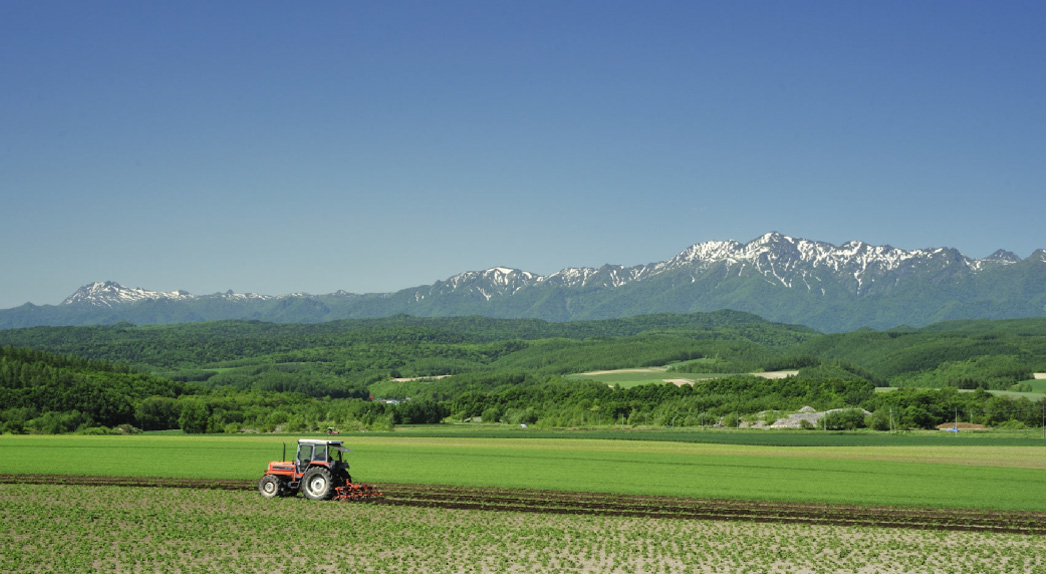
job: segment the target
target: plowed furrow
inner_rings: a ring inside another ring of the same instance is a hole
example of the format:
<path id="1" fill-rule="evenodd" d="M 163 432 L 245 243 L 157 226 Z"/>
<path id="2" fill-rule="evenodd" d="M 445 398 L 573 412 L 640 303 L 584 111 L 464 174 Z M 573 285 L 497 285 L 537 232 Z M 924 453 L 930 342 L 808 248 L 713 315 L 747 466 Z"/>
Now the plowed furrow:
<path id="1" fill-rule="evenodd" d="M 654 496 L 524 490 L 516 489 L 384 483 L 379 486 L 385 497 L 366 499 L 369 503 L 412 506 L 540 513 L 575 514 L 682 519 L 755 521 L 972 531 L 986 531 L 1031 534 L 1046 534 L 1046 513 L 1032 512 L 866 506 L 687 498 Z M 258 485 L 255 480 L 82 476 L 60 476 L 0 474 L 0 483 L 51 484 L 252 490 Z"/>

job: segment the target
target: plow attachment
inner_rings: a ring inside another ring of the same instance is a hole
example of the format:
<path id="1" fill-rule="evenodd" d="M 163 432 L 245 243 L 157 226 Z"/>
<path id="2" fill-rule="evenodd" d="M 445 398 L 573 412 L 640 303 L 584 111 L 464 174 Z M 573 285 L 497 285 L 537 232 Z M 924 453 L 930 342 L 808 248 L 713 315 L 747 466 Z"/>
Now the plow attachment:
<path id="1" fill-rule="evenodd" d="M 344 486 L 336 487 L 332 500 L 339 501 L 351 501 L 369 498 L 382 497 L 385 495 L 381 492 L 376 490 L 375 485 L 363 483 L 348 483 Z"/>

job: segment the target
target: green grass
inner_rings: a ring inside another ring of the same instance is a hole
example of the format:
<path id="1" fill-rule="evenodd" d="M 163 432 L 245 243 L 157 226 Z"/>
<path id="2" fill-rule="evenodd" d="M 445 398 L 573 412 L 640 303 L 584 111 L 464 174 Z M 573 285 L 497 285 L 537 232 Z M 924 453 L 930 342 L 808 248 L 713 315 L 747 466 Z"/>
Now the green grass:
<path id="1" fill-rule="evenodd" d="M 910 506 L 955 507 L 1046 511 L 1046 451 L 1040 446 L 872 446 L 856 448 L 847 446 L 773 446 L 560 438 L 505 438 L 350 435 L 341 437 L 354 452 L 349 455 L 356 481 L 463 485 L 695 497 Z M 280 459 L 282 442 L 288 443 L 288 456 L 293 456 L 295 437 L 263 436 L 151 436 L 113 437 L 67 436 L 0 436 L 0 460 L 4 460 L 3 472 L 29 474 L 65 474 L 254 479 L 261 476 L 268 461 Z"/>
<path id="2" fill-rule="evenodd" d="M 549 513 L 501 512 L 377 504 L 312 503 L 300 497 L 264 500 L 254 493 L 207 490 L 0 484 L 0 572 L 187 573 L 274 572 L 376 572 L 385 574 L 510 573 L 547 574 L 637 573 L 688 574 L 696 572 L 821 573 L 1042 573 L 1043 567 L 1041 536 L 1009 534 L 775 522 L 688 520 Z"/>
<path id="3" fill-rule="evenodd" d="M 1008 391 L 1004 390 L 989 390 L 988 392 L 993 395 L 1014 398 L 1023 397 L 1035 402 L 1046 398 L 1046 393 L 1038 392 Z"/>
<path id="4" fill-rule="evenodd" d="M 686 380 L 691 382 L 736 376 L 736 374 L 706 373 L 683 373 L 667 371 L 663 368 L 649 368 L 647 369 L 626 369 L 592 374 L 584 373 L 568 375 L 564 378 L 571 380 L 590 380 L 602 382 L 611 385 L 617 385 L 624 388 L 657 383 L 662 384 L 669 380 Z"/>
<path id="5" fill-rule="evenodd" d="M 987 390 L 988 393 L 998 396 L 1003 396 L 1012 398 L 1023 397 L 1035 402 L 1046 399 L 1046 385 L 1040 384 L 1044 381 L 1028 380 L 1030 381 L 1022 381 L 1021 384 L 1030 384 L 1034 390 L 1030 392 L 999 390 Z M 876 387 L 875 392 L 892 392 L 897 390 L 901 387 Z M 966 393 L 975 392 L 973 389 L 959 389 L 959 392 Z M 911 388 L 930 389 L 931 387 L 913 387 Z M 934 390 L 940 390 L 940 387 L 932 387 Z"/>
<path id="6" fill-rule="evenodd" d="M 866 430 L 856 431 L 754 430 L 682 428 L 649 428 L 641 429 L 597 428 L 570 430 L 523 429 L 507 425 L 462 424 L 453 425 L 432 425 L 400 426 L 390 433 L 369 433 L 373 436 L 403 436 L 434 438 L 459 438 L 464 437 L 510 439 L 561 438 L 582 439 L 698 443 L 713 444 L 796 447 L 823 447 L 926 446 L 949 447 L 974 446 L 1039 446 L 1046 448 L 1042 429 L 1000 430 L 954 433 L 935 431 L 908 431 L 893 433 Z"/>
<path id="7" fill-rule="evenodd" d="M 692 384 L 699 381 L 735 377 L 760 376 L 760 373 L 697 373 L 679 372 L 668 370 L 671 366 L 685 364 L 683 363 L 677 363 L 664 367 L 651 367 L 635 369 L 623 369 L 586 373 L 567 374 L 565 378 L 569 380 L 587 380 L 596 381 L 625 388 L 651 384 L 663 384 L 667 382 L 674 382 L 678 384 Z M 689 362 L 715 362 L 702 359 Z"/>

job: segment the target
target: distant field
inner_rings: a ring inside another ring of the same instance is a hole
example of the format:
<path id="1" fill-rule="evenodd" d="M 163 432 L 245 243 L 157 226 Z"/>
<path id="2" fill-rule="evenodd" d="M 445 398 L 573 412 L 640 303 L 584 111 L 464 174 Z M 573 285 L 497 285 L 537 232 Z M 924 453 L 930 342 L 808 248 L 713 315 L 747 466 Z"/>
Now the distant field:
<path id="1" fill-rule="evenodd" d="M 780 378 L 797 372 L 792 371 L 765 373 L 687 373 L 670 371 L 665 367 L 651 367 L 647 368 L 624 369 L 605 371 L 597 371 L 567 375 L 566 379 L 579 380 L 596 380 L 611 385 L 618 385 L 625 388 L 655 383 L 691 384 L 698 381 L 737 376 L 759 376 L 769 378 Z"/>
<path id="2" fill-rule="evenodd" d="M 1022 397 L 1026 398 L 1034 402 L 1038 402 L 1046 397 L 1046 391 L 1034 390 L 1031 392 L 1013 391 L 1001 390 L 988 390 L 987 392 L 993 395 L 1013 398 Z M 1035 383 L 1040 383 L 1043 381 L 1025 381 L 1020 384 L 1031 384 L 1035 388 Z M 961 389 L 960 392 L 973 392 L 973 390 Z"/>
<path id="3" fill-rule="evenodd" d="M 727 444 L 560 438 L 505 438 L 343 435 L 343 439 L 354 452 L 350 456 L 353 477 L 366 482 L 436 484 L 712 498 L 829 503 L 1046 511 L 1046 461 L 1042 446 L 988 446 L 972 443 L 968 446 L 783 447 Z M 116 437 L 64 436 L 0 436 L 0 459 L 5 473 L 254 479 L 261 476 L 268 461 L 281 458 L 281 442 L 286 442 L 291 457 L 296 436 L 150 436 Z"/>
<path id="4" fill-rule="evenodd" d="M 1022 392 L 1016 391 L 994 390 L 990 390 L 987 392 L 997 396 L 1005 396 L 1013 398 L 1019 397 L 1023 397 L 1035 402 L 1036 402 L 1046 397 L 1046 393 L 1040 392 Z"/>
<path id="5" fill-rule="evenodd" d="M 996 430 L 955 433 L 936 431 L 923 431 L 883 432 L 869 430 L 824 432 L 793 429 L 763 429 L 753 430 L 698 428 L 662 428 L 628 429 L 614 427 L 565 430 L 521 429 L 510 424 L 453 424 L 398 426 L 395 431 L 387 433 L 370 433 L 366 436 L 381 436 L 439 438 L 540 439 L 580 439 L 694 443 L 775 447 L 840 447 L 845 448 L 882 447 L 959 447 L 979 446 L 988 447 L 1032 446 L 1046 449 L 1046 441 L 1041 428 L 1014 430 Z"/>
<path id="6" fill-rule="evenodd" d="M 698 381 L 738 376 L 755 376 L 769 378 L 781 378 L 799 373 L 796 371 L 763 372 L 747 373 L 686 373 L 669 371 L 667 367 L 649 367 L 641 368 L 598 371 L 565 375 L 568 380 L 595 380 L 611 385 L 616 385 L 625 388 L 657 383 L 692 384 Z M 1032 386 L 1033 392 L 1024 392 L 993 390 L 988 392 L 998 396 L 1023 397 L 1036 401 L 1046 398 L 1046 379 L 1031 379 L 1020 383 Z M 896 389 L 895 387 L 877 387 L 876 392 L 888 392 Z"/>
<path id="7" fill-rule="evenodd" d="M 720 374 L 701 374 L 668 372 L 666 368 L 642 368 L 640 369 L 623 369 L 611 371 L 599 371 L 567 375 L 566 379 L 577 380 L 594 380 L 611 385 L 618 385 L 625 388 L 655 383 L 673 382 L 677 384 L 691 384 L 696 381 L 729 376 Z"/>
<path id="8" fill-rule="evenodd" d="M 1023 397 L 1035 402 L 1046 398 L 1046 390 L 1037 390 L 1036 383 L 1040 387 L 1046 388 L 1046 385 L 1040 384 L 1044 381 L 1023 381 L 1022 384 L 1031 384 L 1036 391 L 1030 392 L 1025 392 L 998 390 L 988 390 L 987 392 L 993 395 L 1012 397 Z M 891 392 L 897 390 L 899 387 L 877 387 L 875 392 Z M 960 389 L 960 392 L 973 392 L 973 390 L 965 389 Z"/>
<path id="9" fill-rule="evenodd" d="M 1042 394 L 1046 394 L 1046 379 L 1031 379 L 1026 381 L 1022 381 L 1022 384 L 1027 384 L 1032 388 L 1034 392 Z"/>

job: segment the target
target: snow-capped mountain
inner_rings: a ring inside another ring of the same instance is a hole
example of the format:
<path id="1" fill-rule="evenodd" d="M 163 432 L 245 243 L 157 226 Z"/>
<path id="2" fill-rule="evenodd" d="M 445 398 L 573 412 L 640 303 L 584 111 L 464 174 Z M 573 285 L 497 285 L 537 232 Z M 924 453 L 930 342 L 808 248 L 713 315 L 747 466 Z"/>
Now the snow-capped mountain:
<path id="1" fill-rule="evenodd" d="M 88 305 L 98 307 L 111 308 L 150 299 L 165 299 L 180 300 L 191 299 L 195 297 L 186 291 L 162 292 L 152 291 L 139 288 L 129 288 L 112 281 L 96 282 L 85 285 L 63 301 L 61 305 Z"/>
<path id="2" fill-rule="evenodd" d="M 954 273 L 975 273 L 993 265 L 1011 264 L 1021 261 L 1015 254 L 1000 250 L 985 259 L 973 260 L 950 248 L 938 248 L 907 251 L 888 246 L 875 246 L 859 241 L 850 241 L 838 247 L 827 243 L 793 238 L 774 232 L 745 244 L 734 241 L 701 243 L 689 248 L 659 269 L 683 269 L 704 270 L 719 264 L 740 274 L 750 269 L 772 282 L 779 282 L 783 287 L 804 289 L 824 294 L 827 284 L 837 282 L 855 295 L 862 295 L 874 289 L 884 289 L 897 284 L 906 273 L 943 267 Z"/>
<path id="3" fill-rule="evenodd" d="M 547 276 L 502 267 L 457 275 L 442 283 L 436 293 L 472 289 L 489 299 L 491 294 L 510 295 L 526 287 L 545 285 L 573 288 L 594 287 L 614 288 L 680 271 L 691 273 L 694 281 L 702 273 L 718 266 L 735 275 L 755 274 L 788 288 L 797 288 L 825 293 L 825 284 L 839 282 L 856 295 L 862 295 L 874 285 L 885 287 L 883 283 L 896 284 L 905 271 L 942 265 L 957 273 L 975 273 L 996 265 L 1014 264 L 1022 261 L 1015 254 L 1001 250 L 984 259 L 969 259 L 953 249 L 941 248 L 907 251 L 887 246 L 876 246 L 854 240 L 837 247 L 828 243 L 793 238 L 772 231 L 746 244 L 735 241 L 711 241 L 690 246 L 669 261 L 632 267 L 608 265 L 601 268 L 568 268 Z"/>
<path id="4" fill-rule="evenodd" d="M 653 313 L 681 313 L 727 309 L 750 312 L 775 321 L 803 324 L 827 331 L 851 330 L 862 327 L 887 328 L 903 324 L 915 326 L 948 319 L 1046 317 L 1046 250 L 1040 249 L 1025 260 L 1002 249 L 983 259 L 972 259 L 951 248 L 907 250 L 852 241 L 839 245 L 786 236 L 775 231 L 745 243 L 732 240 L 697 243 L 667 261 L 635 266 L 607 265 L 600 268 L 568 268 L 546 276 L 504 266 L 461 273 L 435 283 L 382 294 L 357 295 L 341 291 L 325 295 L 298 294 L 273 296 L 227 292 L 199 297 L 183 291 L 166 292 L 127 288 L 113 282 L 90 283 L 56 306 L 27 305 L 0 312 L 0 328 L 46 325 L 111 323 L 125 320 L 137 324 L 229 319 L 253 319 L 283 322 L 308 322 L 405 314 L 421 316 L 479 315 L 507 318 L 537 318 L 549 320 L 598 319 Z"/>
<path id="5" fill-rule="evenodd" d="M 539 276 L 520 270 L 501 267 L 497 267 L 481 271 L 471 271 L 456 275 L 442 282 L 437 282 L 433 287 L 436 294 L 447 294 L 456 292 L 471 291 L 488 300 L 495 296 L 512 295 L 520 289 L 532 285 Z"/>
<path id="6" fill-rule="evenodd" d="M 80 288 L 72 295 L 64 300 L 61 305 L 74 305 L 113 308 L 142 301 L 189 301 L 203 298 L 248 301 L 264 301 L 275 297 L 251 293 L 241 294 L 230 291 L 202 296 L 197 296 L 183 290 L 169 292 L 153 291 L 140 288 L 129 288 L 112 281 L 89 283 Z M 307 296 L 302 293 L 288 296 Z"/>

